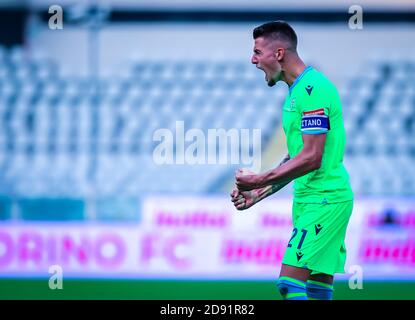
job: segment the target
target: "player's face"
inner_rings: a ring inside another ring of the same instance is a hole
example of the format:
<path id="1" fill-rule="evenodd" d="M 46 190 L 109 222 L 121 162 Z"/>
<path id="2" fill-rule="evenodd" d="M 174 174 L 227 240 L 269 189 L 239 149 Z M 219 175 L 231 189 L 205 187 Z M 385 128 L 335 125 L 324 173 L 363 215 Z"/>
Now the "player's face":
<path id="1" fill-rule="evenodd" d="M 277 59 L 276 52 L 273 44 L 269 40 L 259 37 L 255 41 L 251 62 L 256 65 L 256 67 L 264 71 L 265 75 L 265 79 L 269 86 L 273 86 L 276 82 L 280 80 L 281 76 L 281 66 Z"/>

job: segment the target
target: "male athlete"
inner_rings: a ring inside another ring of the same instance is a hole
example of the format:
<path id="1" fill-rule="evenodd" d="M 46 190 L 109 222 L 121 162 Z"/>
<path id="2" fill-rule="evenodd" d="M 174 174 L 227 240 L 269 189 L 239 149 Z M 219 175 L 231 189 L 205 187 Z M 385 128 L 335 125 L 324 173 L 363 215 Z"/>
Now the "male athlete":
<path id="1" fill-rule="evenodd" d="M 283 258 L 280 275 L 277 285 L 282 297 L 287 300 L 332 299 L 333 289 L 333 274 L 344 273 L 346 254 L 344 242 L 347 227 L 353 206 L 353 195 L 349 182 L 349 176 L 342 163 L 345 146 L 345 133 L 340 98 L 334 85 L 321 73 L 310 66 L 306 66 L 297 53 L 297 36 L 290 25 L 282 21 L 277 21 L 264 24 L 254 29 L 253 36 L 255 42 L 251 62 L 265 72 L 265 79 L 269 86 L 273 86 L 279 81 L 285 82 L 290 88 L 283 107 L 282 124 L 287 140 L 288 154 L 278 167 L 267 172 L 259 174 L 242 170 L 236 171 L 236 187 L 230 195 L 237 210 L 244 210 L 279 190 L 294 179 L 294 195 L 292 213 L 294 229 Z"/>

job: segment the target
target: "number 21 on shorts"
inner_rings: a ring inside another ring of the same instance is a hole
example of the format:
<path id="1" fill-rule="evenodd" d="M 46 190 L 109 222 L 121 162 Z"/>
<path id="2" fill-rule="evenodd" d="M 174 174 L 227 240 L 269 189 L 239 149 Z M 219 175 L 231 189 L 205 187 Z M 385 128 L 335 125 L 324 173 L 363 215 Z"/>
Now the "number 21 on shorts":
<path id="1" fill-rule="evenodd" d="M 307 230 L 303 229 L 302 228 L 301 233 L 302 233 L 301 238 L 298 244 L 297 249 L 300 250 L 304 242 L 305 238 L 307 234 Z M 298 229 L 294 227 L 292 235 L 288 243 L 287 247 L 292 247 L 292 243 L 291 243 L 297 235 L 298 233 Z"/>

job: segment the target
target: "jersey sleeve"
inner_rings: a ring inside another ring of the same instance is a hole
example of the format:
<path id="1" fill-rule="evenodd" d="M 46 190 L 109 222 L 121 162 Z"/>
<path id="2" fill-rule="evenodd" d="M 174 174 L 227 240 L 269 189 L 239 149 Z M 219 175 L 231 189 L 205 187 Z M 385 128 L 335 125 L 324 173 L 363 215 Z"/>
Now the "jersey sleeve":
<path id="1" fill-rule="evenodd" d="M 304 134 L 318 134 L 327 133 L 330 129 L 329 109 L 330 107 L 330 93 L 325 87 L 321 87 L 317 85 L 308 84 L 304 88 L 303 96 L 302 97 L 300 106 L 301 118 L 301 132 Z"/>

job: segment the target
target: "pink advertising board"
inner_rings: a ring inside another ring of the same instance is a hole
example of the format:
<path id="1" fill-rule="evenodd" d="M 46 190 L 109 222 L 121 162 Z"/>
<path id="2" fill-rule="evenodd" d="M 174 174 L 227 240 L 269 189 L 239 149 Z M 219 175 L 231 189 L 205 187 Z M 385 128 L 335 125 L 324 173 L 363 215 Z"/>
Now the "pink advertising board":
<path id="1" fill-rule="evenodd" d="M 128 224 L 86 222 L 82 223 L 52 223 L 4 222 L 0 224 L 0 277 L 19 277 L 48 276 L 49 267 L 53 265 L 61 266 L 65 277 L 151 278 L 190 279 L 275 279 L 278 275 L 282 258 L 292 230 L 291 221 L 291 200 L 275 198 L 257 205 L 246 211 L 240 212 L 235 210 L 227 197 L 163 197 L 144 198 L 141 210 L 142 214 L 140 222 Z M 365 278 L 380 279 L 390 278 L 415 279 L 415 201 L 408 199 L 357 199 L 355 203 L 354 211 L 347 233 L 348 258 L 344 275 L 339 277 L 346 277 L 353 266 L 360 267 Z"/>

